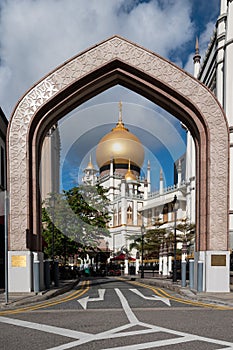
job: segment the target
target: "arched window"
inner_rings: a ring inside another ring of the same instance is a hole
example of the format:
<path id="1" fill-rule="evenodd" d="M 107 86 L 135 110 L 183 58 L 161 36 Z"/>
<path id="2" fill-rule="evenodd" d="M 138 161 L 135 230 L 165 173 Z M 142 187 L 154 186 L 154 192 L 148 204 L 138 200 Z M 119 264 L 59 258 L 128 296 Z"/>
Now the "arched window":
<path id="1" fill-rule="evenodd" d="M 168 206 L 166 203 L 163 208 L 163 220 L 164 222 L 168 222 Z"/>
<path id="2" fill-rule="evenodd" d="M 131 205 L 129 205 L 127 209 L 127 224 L 131 224 L 132 226 L 133 222 L 133 213 Z"/>
<path id="3" fill-rule="evenodd" d="M 152 211 L 150 208 L 148 211 L 147 222 L 147 224 L 150 225 L 152 224 Z"/>
<path id="4" fill-rule="evenodd" d="M 118 224 L 117 217 L 118 219 L 117 215 L 117 211 L 118 210 L 114 209 L 113 214 L 113 226 L 117 226 Z"/>
<path id="5" fill-rule="evenodd" d="M 121 216 L 122 218 L 121 213 L 121 208 L 119 208 L 118 215 L 118 225 L 121 225 Z"/>

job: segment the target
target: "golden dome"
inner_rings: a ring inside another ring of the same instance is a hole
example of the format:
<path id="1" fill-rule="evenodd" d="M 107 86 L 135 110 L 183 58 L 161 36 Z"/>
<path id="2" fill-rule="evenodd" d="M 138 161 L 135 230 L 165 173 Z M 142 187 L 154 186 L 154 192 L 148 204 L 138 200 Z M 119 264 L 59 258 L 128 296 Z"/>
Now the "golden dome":
<path id="1" fill-rule="evenodd" d="M 130 159 L 129 161 L 128 170 L 125 175 L 125 180 L 128 182 L 133 182 L 137 181 L 137 178 L 136 177 L 132 172 L 130 168 Z"/>
<path id="2" fill-rule="evenodd" d="M 100 141 L 97 147 L 96 152 L 96 160 L 99 168 L 109 164 L 112 159 L 115 164 L 128 164 L 128 160 L 131 159 L 131 164 L 137 166 L 135 167 L 141 168 L 143 164 L 144 158 L 144 149 L 139 139 L 127 129 L 122 121 L 122 113 L 121 104 L 120 102 L 119 118 L 118 122 L 111 132 L 104 136 Z"/>

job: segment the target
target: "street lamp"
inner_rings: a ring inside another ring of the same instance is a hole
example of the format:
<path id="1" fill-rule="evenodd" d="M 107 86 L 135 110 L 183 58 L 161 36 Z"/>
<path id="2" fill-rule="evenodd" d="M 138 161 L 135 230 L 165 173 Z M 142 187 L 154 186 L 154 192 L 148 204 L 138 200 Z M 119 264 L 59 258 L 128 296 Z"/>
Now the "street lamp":
<path id="1" fill-rule="evenodd" d="M 109 256 L 109 243 L 110 242 L 106 241 L 106 255 L 105 253 L 106 260 L 106 264 L 107 264 Z"/>
<path id="2" fill-rule="evenodd" d="M 141 227 L 141 246 L 142 250 L 141 259 L 142 266 L 141 267 L 141 278 L 144 278 L 144 240 L 145 228 L 143 224 Z"/>
<path id="3" fill-rule="evenodd" d="M 55 199 L 54 194 L 51 194 L 50 201 L 50 205 L 52 209 L 52 278 L 54 281 L 54 254 L 55 236 L 54 238 L 55 234 L 54 220 L 55 214 Z"/>
<path id="4" fill-rule="evenodd" d="M 173 203 L 174 221 L 174 254 L 173 271 L 173 282 L 177 282 L 177 264 L 176 255 L 177 239 L 176 234 L 177 214 L 178 204 L 177 200 L 177 196 L 175 195 L 172 203 Z"/>

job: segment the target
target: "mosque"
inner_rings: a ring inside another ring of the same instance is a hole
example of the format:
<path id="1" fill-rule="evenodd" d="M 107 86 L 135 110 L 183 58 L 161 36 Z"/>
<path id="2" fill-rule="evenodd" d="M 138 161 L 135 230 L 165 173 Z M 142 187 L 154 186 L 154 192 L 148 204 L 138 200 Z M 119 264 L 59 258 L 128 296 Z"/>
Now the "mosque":
<path id="1" fill-rule="evenodd" d="M 109 195 L 113 212 L 110 224 L 110 230 L 112 235 L 111 244 L 113 251 L 129 246 L 129 237 L 140 233 L 142 223 L 148 229 L 160 219 L 160 223 L 172 224 L 174 220 L 172 204 L 176 194 L 179 204 L 177 215 L 177 220 L 186 220 L 195 224 L 195 176 L 196 172 L 195 153 L 195 146 L 189 130 L 187 130 L 187 148 L 185 157 L 186 161 L 185 178 L 181 178 L 180 161 L 176 161 L 178 178 L 173 188 L 164 189 L 163 174 L 160 174 L 160 186 L 159 191 L 155 193 L 151 192 L 151 181 L 150 164 L 148 164 L 146 178 L 142 179 L 139 172 L 143 161 L 143 151 L 141 142 L 134 137 L 124 126 L 120 109 L 118 125 L 107 135 L 101 141 L 97 149 L 97 160 L 100 172 L 98 181 L 105 187 L 109 187 Z M 232 66 L 233 56 L 233 0 L 220 0 L 220 11 L 206 52 L 202 60 L 199 51 L 199 44 L 197 39 L 194 59 L 194 70 L 193 75 L 211 90 L 224 110 L 229 129 L 230 141 L 229 153 L 230 171 L 229 200 L 229 250 L 232 251 L 233 245 L 233 128 L 233 101 L 232 97 L 233 85 L 233 70 Z M 114 137 L 121 132 L 124 147 L 122 154 L 115 158 L 105 151 L 104 142 L 114 145 Z M 97 174 L 90 162 L 85 171 L 84 179 Z M 103 151 L 103 156 L 99 153 Z"/>
<path id="2" fill-rule="evenodd" d="M 129 252 L 131 243 L 142 234 L 142 227 L 145 227 L 145 231 L 159 226 L 173 232 L 174 230 L 174 198 L 176 198 L 178 206 L 176 214 L 176 220 L 180 223 L 187 221 L 187 182 L 182 176 L 181 158 L 176 163 L 177 183 L 165 189 L 162 168 L 160 172 L 160 186 L 158 191 L 152 193 L 151 186 L 151 170 L 149 160 L 147 166 L 147 171 L 146 176 L 142 176 L 141 171 L 144 161 L 144 148 L 142 142 L 124 125 L 122 113 L 122 104 L 120 101 L 119 106 L 119 115 L 117 124 L 111 131 L 102 137 L 97 146 L 96 151 L 96 161 L 99 169 L 94 168 L 91 158 L 84 172 L 82 182 L 88 184 L 99 184 L 108 190 L 107 195 L 110 201 L 110 206 L 109 210 L 111 218 L 108 227 L 112 237 L 108 241 L 108 246 L 113 255 L 121 252 L 125 253 Z M 194 219 L 195 214 L 193 205 L 192 217 L 188 218 L 189 221 Z M 131 252 L 136 258 L 136 250 Z"/>
<path id="3" fill-rule="evenodd" d="M 118 120 L 115 127 L 99 141 L 96 152 L 97 170 L 94 166 L 91 159 L 84 170 L 83 183 L 99 184 L 108 190 L 108 196 L 110 203 L 111 220 L 109 226 L 111 237 L 107 242 L 111 251 L 115 254 L 120 251 L 128 251 L 131 242 L 140 235 L 143 227 L 147 230 L 155 228 L 159 221 L 163 228 L 174 229 L 174 198 L 177 198 L 178 206 L 176 218 L 179 222 L 195 223 L 195 212 L 196 200 L 195 196 L 196 182 L 195 178 L 196 172 L 196 159 L 195 146 L 190 132 L 187 128 L 187 146 L 186 153 L 183 158 L 185 162 L 185 176 L 181 168 L 182 159 L 178 159 L 175 163 L 177 181 L 170 188 L 165 188 L 164 173 L 160 171 L 159 189 L 154 193 L 151 188 L 151 172 L 150 163 L 148 163 L 146 176 L 142 176 L 141 170 L 144 160 L 144 150 L 142 142 L 123 124 L 122 107 L 120 103 Z M 233 143 L 231 139 L 233 132 L 232 74 L 233 44 L 233 1 L 221 0 L 220 5 L 220 14 L 218 18 L 207 50 L 202 61 L 199 51 L 199 45 L 197 39 L 194 57 L 194 70 L 193 75 L 212 91 L 225 111 L 227 120 L 229 125 L 230 139 L 229 159 L 230 163 L 229 212 L 229 249 L 233 248 L 233 169 L 232 165 L 233 157 Z M 59 146 L 59 140 L 57 136 L 55 149 Z M 51 138 L 52 133 L 46 137 Z M 47 188 L 45 192 L 50 192 Z"/>

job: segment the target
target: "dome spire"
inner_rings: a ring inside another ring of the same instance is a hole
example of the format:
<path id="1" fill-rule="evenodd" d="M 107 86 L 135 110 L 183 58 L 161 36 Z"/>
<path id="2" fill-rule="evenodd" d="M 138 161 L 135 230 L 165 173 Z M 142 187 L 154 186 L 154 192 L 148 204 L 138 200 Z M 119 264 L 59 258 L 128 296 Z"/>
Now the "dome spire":
<path id="1" fill-rule="evenodd" d="M 122 123 L 122 101 L 120 101 L 118 105 L 119 107 L 119 114 L 118 123 Z"/>
<path id="2" fill-rule="evenodd" d="M 121 100 L 118 104 L 119 108 L 119 112 L 118 121 L 115 127 L 115 128 L 112 129 L 112 131 L 119 129 L 124 129 L 125 131 L 129 131 L 124 125 L 123 121 L 122 120 L 122 103 Z"/>

